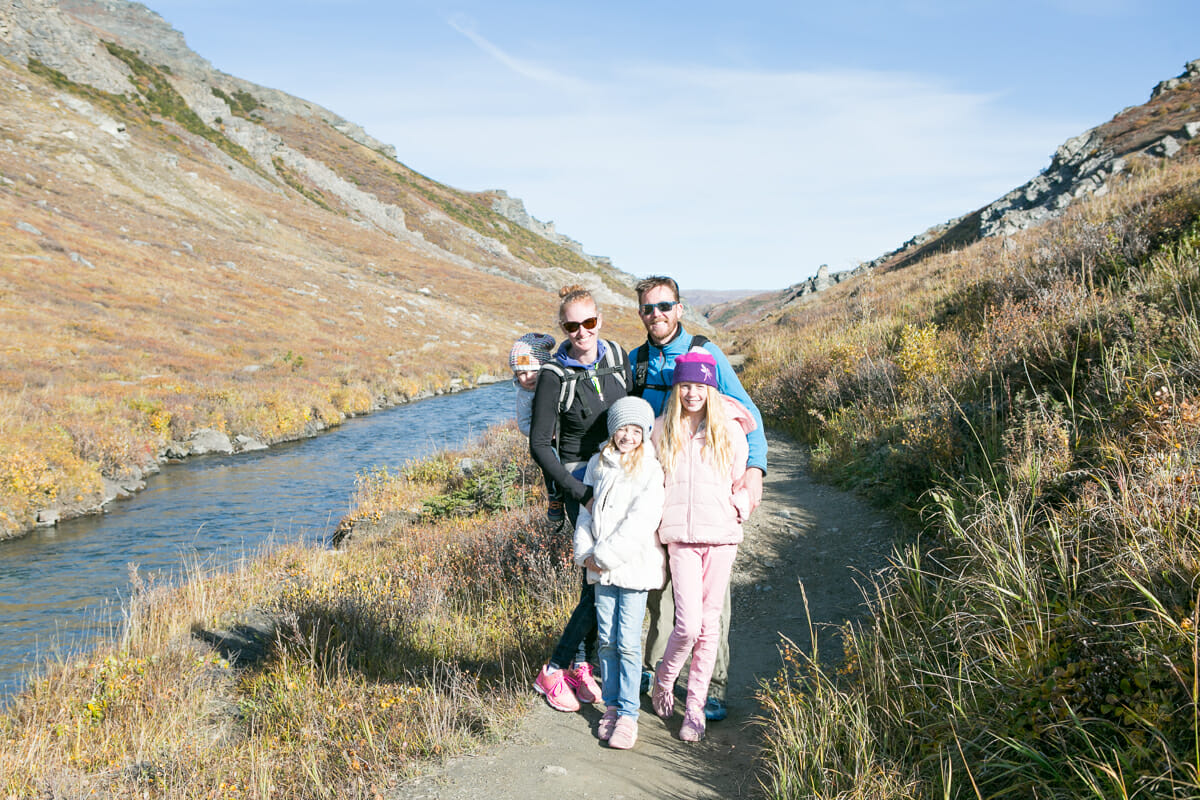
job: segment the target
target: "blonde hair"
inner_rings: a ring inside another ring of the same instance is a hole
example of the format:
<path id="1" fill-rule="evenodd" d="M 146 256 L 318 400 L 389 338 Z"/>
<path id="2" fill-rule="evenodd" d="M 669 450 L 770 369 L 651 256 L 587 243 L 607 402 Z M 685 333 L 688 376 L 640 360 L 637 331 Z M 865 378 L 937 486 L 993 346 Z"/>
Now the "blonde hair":
<path id="1" fill-rule="evenodd" d="M 622 468 L 627 475 L 632 475 L 638 472 L 647 453 L 650 440 L 644 429 L 642 429 L 642 439 L 638 446 L 627 453 L 620 453 L 619 449 L 616 444 L 616 432 L 611 436 L 605 446 L 605 450 L 617 456 Z"/>
<path id="2" fill-rule="evenodd" d="M 700 456 L 714 466 L 718 473 L 723 475 L 732 472 L 732 442 L 729 435 L 729 416 L 721 395 L 716 388 L 703 383 L 707 391 L 704 420 L 702 424 L 705 435 L 705 443 Z M 659 451 L 659 458 L 665 473 L 669 475 L 675 470 L 679 454 L 687 448 L 691 434 L 684 420 L 678 383 L 672 388 L 665 405 Z"/>
<path id="3" fill-rule="evenodd" d="M 559 290 L 560 304 L 558 314 L 558 322 L 560 326 L 565 320 L 565 309 L 572 304 L 585 301 L 590 302 L 594 308 L 598 317 L 600 313 L 600 307 L 589 290 L 580 285 L 569 285 L 563 287 Z"/>

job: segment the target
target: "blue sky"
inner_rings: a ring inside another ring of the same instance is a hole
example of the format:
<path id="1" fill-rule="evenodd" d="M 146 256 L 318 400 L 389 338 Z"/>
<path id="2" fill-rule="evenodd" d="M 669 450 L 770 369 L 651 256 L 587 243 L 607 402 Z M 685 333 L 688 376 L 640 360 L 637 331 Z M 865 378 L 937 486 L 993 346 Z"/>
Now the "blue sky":
<path id="1" fill-rule="evenodd" d="M 822 263 L 839 272 L 876 257 L 932 225 L 974 210 L 1036 175 L 1062 142 L 1147 99 L 1156 82 L 1182 73 L 1186 61 L 1200 58 L 1200 4 L 1192 0 L 947 0 L 640 2 L 370 0 L 146 0 L 221 71 L 319 103 L 396 147 L 399 160 L 431 178 L 467 191 L 500 188 L 524 200 L 528 211 L 634 275 L 670 273 L 687 289 L 777 289 L 811 276 Z"/>

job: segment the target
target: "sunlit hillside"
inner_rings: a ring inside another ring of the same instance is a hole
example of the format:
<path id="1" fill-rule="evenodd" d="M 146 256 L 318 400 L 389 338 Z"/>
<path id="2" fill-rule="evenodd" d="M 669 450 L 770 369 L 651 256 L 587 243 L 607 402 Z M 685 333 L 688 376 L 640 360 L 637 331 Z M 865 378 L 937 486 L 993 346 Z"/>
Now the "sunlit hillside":
<path id="1" fill-rule="evenodd" d="M 235 448 L 307 435 L 356 414 L 426 394 L 469 386 L 486 374 L 505 377 L 507 348 L 519 334 L 553 326 L 559 286 L 580 282 L 593 288 L 607 313 L 607 334 L 627 343 L 643 337 L 632 307 L 631 278 L 530 218 L 504 193 L 459 191 L 411 171 L 383 144 L 326 109 L 219 72 L 186 48 L 181 36 L 146 8 L 130 3 L 30 2 L 0 7 L 0 258 L 0 539 L 34 524 L 92 508 L 136 484 L 166 456 L 187 454 L 194 432 L 209 428 L 230 436 Z"/>
<path id="2" fill-rule="evenodd" d="M 750 353 L 745 379 L 767 418 L 811 444 L 811 469 L 825 479 L 856 488 L 919 524 L 921 535 L 897 548 L 894 568 L 869 587 L 872 620 L 846 632 L 845 663 L 834 675 L 795 651 L 765 696 L 768 709 L 767 755 L 771 796 L 780 798 L 1039 797 L 1195 797 L 1199 792 L 1197 705 L 1200 461 L 1200 149 L 1192 142 L 1175 159 L 1136 158 L 1104 196 L 1074 205 L 1059 219 L 1004 238 L 990 239 L 830 289 L 817 299 L 738 333 Z"/>

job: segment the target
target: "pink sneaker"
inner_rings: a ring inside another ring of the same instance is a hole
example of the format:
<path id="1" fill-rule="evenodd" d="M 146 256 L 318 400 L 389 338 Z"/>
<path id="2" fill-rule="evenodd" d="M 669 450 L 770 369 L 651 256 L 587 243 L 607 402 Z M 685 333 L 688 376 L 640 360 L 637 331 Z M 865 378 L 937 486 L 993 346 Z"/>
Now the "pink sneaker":
<path id="1" fill-rule="evenodd" d="M 636 718 L 629 716 L 619 716 L 611 736 L 608 741 L 608 746 L 613 749 L 628 750 L 632 748 L 636 742 L 638 731 Z"/>
<path id="2" fill-rule="evenodd" d="M 674 699 L 673 686 L 666 683 L 660 672 L 656 670 L 651 693 L 652 705 L 657 715 L 664 719 L 668 719 L 672 716 L 674 708 Z"/>
<path id="3" fill-rule="evenodd" d="M 601 688 L 593 676 L 592 668 L 589 663 L 583 661 L 567 672 L 566 679 L 567 683 L 573 688 L 579 701 L 583 703 L 595 703 L 600 701 L 602 696 Z"/>
<path id="4" fill-rule="evenodd" d="M 704 738 L 705 732 L 705 717 L 702 711 L 695 713 L 689 710 L 685 713 L 684 720 L 679 732 L 679 737 L 681 741 L 690 742 L 698 742 Z"/>
<path id="5" fill-rule="evenodd" d="M 535 690 L 544 695 L 548 704 L 554 709 L 565 712 L 574 712 L 580 710 L 580 703 L 567 679 L 567 671 L 562 669 L 553 669 L 547 664 L 539 672 L 534 682 Z"/>
<path id="6" fill-rule="evenodd" d="M 618 709 L 615 707 L 608 707 L 601 719 L 598 726 L 598 738 L 604 741 L 608 741 L 611 737 L 618 718 Z"/>

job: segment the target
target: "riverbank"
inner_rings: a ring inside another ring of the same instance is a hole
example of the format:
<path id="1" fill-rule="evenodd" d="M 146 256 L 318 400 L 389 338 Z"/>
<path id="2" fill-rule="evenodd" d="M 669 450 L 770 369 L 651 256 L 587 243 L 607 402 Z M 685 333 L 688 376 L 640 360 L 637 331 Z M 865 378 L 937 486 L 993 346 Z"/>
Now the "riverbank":
<path id="1" fill-rule="evenodd" d="M 224 425 L 191 429 L 178 438 L 161 441 L 151 458 L 142 445 L 143 459 L 111 464 L 105 472 L 98 471 L 84 482 L 93 487 L 87 491 L 68 491 L 62 470 L 51 470 L 51 475 L 35 480 L 17 481 L 10 473 L 6 482 L 26 493 L 19 502 L 28 508 L 22 517 L 0 511 L 0 542 L 25 536 L 38 529 L 53 527 L 62 522 L 88 515 L 105 513 L 114 502 L 128 498 L 145 488 L 145 480 L 163 468 L 194 456 L 214 454 L 236 454 L 254 452 L 284 443 L 312 438 L 339 426 L 347 420 L 430 398 L 492 385 L 505 380 L 486 373 L 450 379 L 435 378 L 411 393 L 396 391 L 372 396 L 368 404 L 342 408 L 322 409 L 316 406 L 300 416 L 300 426 L 275 427 L 273 434 L 261 426 L 254 427 L 252 432 L 225 433 Z M 5 471 L 0 464 L 0 479 Z M 136 448 L 122 448 L 132 453 Z M 169 429 L 164 422 L 159 427 Z"/>
<path id="2" fill-rule="evenodd" d="M 860 611 L 856 576 L 880 564 L 891 540 L 887 520 L 846 494 L 810 482 L 795 444 L 771 435 L 773 470 L 737 561 L 729 721 L 713 725 L 707 742 L 692 748 L 673 738 L 679 719 L 665 725 L 646 712 L 641 744 L 624 762 L 601 747 L 590 732 L 594 715 L 550 712 L 529 688 L 529 677 L 548 653 L 575 599 L 577 574 L 569 562 L 569 540 L 545 522 L 542 484 L 522 436 L 506 424 L 492 430 L 466 452 L 444 452 L 397 471 L 376 471 L 359 482 L 349 535 L 337 550 L 289 545 L 218 572 L 195 567 L 183 587 L 140 585 L 129 605 L 124 636 L 87 657 L 53 667 L 21 693 L 0 720 L 0 796 L 85 796 L 199 798 L 481 796 L 450 793 L 504 775 L 505 782 L 485 784 L 497 796 L 530 797 L 547 787 L 569 791 L 596 785 L 600 771 L 627 774 L 629 797 L 755 795 L 756 687 L 780 668 L 780 634 L 808 647 L 802 588 L 807 590 L 822 650 L 836 659 L 837 625 Z M 458 770 L 503 763 L 468 777 Z"/>
<path id="3" fill-rule="evenodd" d="M 602 707 L 586 707 L 574 715 L 557 712 L 535 697 L 511 739 L 450 760 L 401 785 L 390 797 L 399 800 L 472 800 L 483 797 L 505 800 L 569 796 L 657 800 L 668 797 L 720 800 L 763 797 L 760 782 L 766 780 L 758 758 L 765 723 L 759 693 L 783 668 L 782 654 L 790 641 L 801 652 L 815 654 L 831 669 L 842 661 L 840 628 L 847 622 L 860 619 L 866 610 L 861 589 L 885 563 L 898 534 L 895 521 L 854 495 L 816 482 L 808 475 L 806 452 L 788 437 L 768 430 L 771 469 L 764 483 L 763 503 L 747 523 L 734 567 L 730 635 L 729 718 L 709 725 L 705 741 L 691 746 L 678 740 L 680 711 L 666 722 L 655 716 L 648 697 L 643 697 L 637 746 L 630 752 L 608 750 L 594 735 Z"/>
<path id="4" fill-rule="evenodd" d="M 227 571 L 193 565 L 183 586 L 138 585 L 129 603 L 121 639 L 66 663 L 51 665 L 16 696 L 0 721 L 0 796 L 85 796 L 93 792 L 118 797 L 373 797 L 426 761 L 504 734 L 527 701 L 524 681 L 514 682 L 548 646 L 576 588 L 562 537 L 545 523 L 541 480 L 528 458 L 526 440 L 510 425 L 494 428 L 466 452 L 440 454 L 398 471 L 377 471 L 361 482 L 354 501 L 364 521 L 394 513 L 398 522 L 369 536 L 354 534 L 341 549 L 291 545 L 243 560 Z M 265 644 L 259 659 L 244 659 L 238 636 Z M 470 476 L 459 467 L 465 458 L 473 465 Z"/>

